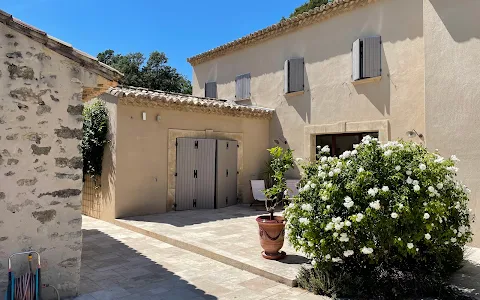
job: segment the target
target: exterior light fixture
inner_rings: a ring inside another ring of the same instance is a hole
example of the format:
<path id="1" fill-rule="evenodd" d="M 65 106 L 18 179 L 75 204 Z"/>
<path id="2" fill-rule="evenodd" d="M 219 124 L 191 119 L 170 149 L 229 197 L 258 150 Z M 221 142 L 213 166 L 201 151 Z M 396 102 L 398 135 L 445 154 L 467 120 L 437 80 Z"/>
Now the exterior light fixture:
<path id="1" fill-rule="evenodd" d="M 145 121 L 146 121 L 147 115 L 146 117 L 146 112 L 142 112 L 142 120 Z"/>
<path id="2" fill-rule="evenodd" d="M 409 138 L 414 138 L 416 136 L 420 137 L 418 138 L 423 138 L 423 134 L 419 133 L 414 129 L 410 130 L 412 131 L 407 131 L 406 133 Z"/>
<path id="3" fill-rule="evenodd" d="M 161 116 L 159 115 L 156 116 L 156 120 L 158 123 L 161 119 Z"/>

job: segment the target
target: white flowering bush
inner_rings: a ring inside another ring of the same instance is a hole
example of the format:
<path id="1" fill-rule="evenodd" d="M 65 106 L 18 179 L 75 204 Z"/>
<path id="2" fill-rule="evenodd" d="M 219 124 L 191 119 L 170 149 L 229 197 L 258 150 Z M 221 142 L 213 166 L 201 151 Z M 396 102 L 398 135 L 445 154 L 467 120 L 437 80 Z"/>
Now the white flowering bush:
<path id="1" fill-rule="evenodd" d="M 328 157 L 329 149 L 323 146 L 316 161 L 305 165 L 298 197 L 288 207 L 285 212 L 290 243 L 311 258 L 313 267 L 328 271 L 347 272 L 369 273 L 378 271 L 379 266 L 386 274 L 392 268 L 404 275 L 409 270 L 437 271 L 442 276 L 458 266 L 461 261 L 463 246 L 472 239 L 469 224 L 469 212 L 467 208 L 469 190 L 455 179 L 457 171 L 455 164 L 457 157 L 444 158 L 436 153 L 430 153 L 422 146 L 411 142 L 395 141 L 383 144 L 367 135 L 353 151 L 347 151 L 338 157 Z"/>

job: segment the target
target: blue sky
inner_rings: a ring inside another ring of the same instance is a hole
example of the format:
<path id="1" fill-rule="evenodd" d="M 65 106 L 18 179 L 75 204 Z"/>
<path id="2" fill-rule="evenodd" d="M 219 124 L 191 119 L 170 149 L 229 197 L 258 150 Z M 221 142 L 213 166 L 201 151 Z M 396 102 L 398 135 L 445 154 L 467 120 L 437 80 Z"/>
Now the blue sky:
<path id="1" fill-rule="evenodd" d="M 113 49 L 116 53 L 141 52 L 147 55 L 155 49 L 166 53 L 170 64 L 191 80 L 191 66 L 186 62 L 186 58 L 210 49 L 267 26 L 278 22 L 282 16 L 288 16 L 294 8 L 307 0 L 248 0 L 238 1 L 222 0 L 184 1 L 146 0 L 118 0 L 114 1 L 84 0 L 15 0 L 13 1 L 1 1 L 0 8 L 17 18 L 71 44 L 75 47 L 94 56 L 105 49 Z"/>

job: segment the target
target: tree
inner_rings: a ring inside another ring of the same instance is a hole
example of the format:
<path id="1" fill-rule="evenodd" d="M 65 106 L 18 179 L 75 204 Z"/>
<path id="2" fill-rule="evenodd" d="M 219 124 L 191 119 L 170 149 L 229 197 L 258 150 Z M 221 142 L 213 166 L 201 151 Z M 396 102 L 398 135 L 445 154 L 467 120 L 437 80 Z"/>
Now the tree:
<path id="1" fill-rule="evenodd" d="M 301 14 L 312 9 L 316 7 L 318 7 L 329 2 L 329 0 L 309 0 L 309 1 L 300 6 L 296 8 L 292 14 L 289 16 L 292 17 Z"/>
<path id="2" fill-rule="evenodd" d="M 190 81 L 182 75 L 178 73 L 176 69 L 167 65 L 168 59 L 164 52 L 155 51 L 151 53 L 146 63 L 144 55 L 138 52 L 125 55 L 119 54 L 115 54 L 114 51 L 109 49 L 97 55 L 98 60 L 115 68 L 124 74 L 124 78 L 120 82 L 121 84 L 146 88 L 151 89 L 188 94 L 192 94 L 192 89 Z"/>

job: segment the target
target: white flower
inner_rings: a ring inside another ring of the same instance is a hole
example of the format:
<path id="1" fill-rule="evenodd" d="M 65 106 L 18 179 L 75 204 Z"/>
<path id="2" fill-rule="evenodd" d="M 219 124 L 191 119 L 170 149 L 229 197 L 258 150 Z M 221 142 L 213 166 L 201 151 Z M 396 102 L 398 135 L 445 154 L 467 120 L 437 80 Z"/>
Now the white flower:
<path id="1" fill-rule="evenodd" d="M 332 222 L 329 222 L 325 227 L 325 231 L 329 231 L 333 229 L 334 225 Z"/>
<path id="2" fill-rule="evenodd" d="M 450 243 L 447 241 L 445 241 L 444 244 L 447 245 Z"/>
<path id="3" fill-rule="evenodd" d="M 401 166 L 397 165 L 395 168 L 396 171 L 400 171 L 401 170 Z"/>
<path id="4" fill-rule="evenodd" d="M 299 218 L 299 222 L 304 225 L 308 225 L 310 222 L 307 218 L 301 217 L 303 218 Z"/>
<path id="5" fill-rule="evenodd" d="M 332 262 L 342 262 L 342 259 L 337 257 L 333 258 L 332 257 Z"/>
<path id="6" fill-rule="evenodd" d="M 434 187 L 433 186 L 429 186 L 427 189 L 429 192 L 434 193 L 436 191 Z"/>
<path id="7" fill-rule="evenodd" d="M 445 169 L 451 172 L 457 173 L 458 172 L 458 168 L 456 167 L 448 167 Z"/>
<path id="8" fill-rule="evenodd" d="M 353 156 L 357 154 L 359 152 L 355 149 L 351 151 L 351 155 Z"/>
<path id="9" fill-rule="evenodd" d="M 330 188 L 334 185 L 330 182 L 328 182 L 326 186 L 328 188 Z"/>
<path id="10" fill-rule="evenodd" d="M 336 168 L 332 171 L 336 174 L 338 174 L 342 171 L 341 170 L 340 168 Z"/>
<path id="11" fill-rule="evenodd" d="M 369 205 L 372 208 L 376 210 L 379 210 L 380 208 L 380 204 L 379 200 L 375 200 L 377 201 L 370 202 Z"/>
<path id="12" fill-rule="evenodd" d="M 339 241 L 342 242 L 348 242 L 349 240 L 347 233 L 341 233 L 340 236 Z"/>
<path id="13" fill-rule="evenodd" d="M 333 237 L 336 237 L 334 238 L 338 237 L 338 232 L 334 232 L 333 235 Z"/>
<path id="14" fill-rule="evenodd" d="M 420 186 L 418 185 L 416 185 L 413 187 L 414 191 L 419 191 L 420 190 Z"/>
<path id="15" fill-rule="evenodd" d="M 357 213 L 356 218 L 356 222 L 361 222 L 361 221 L 364 217 L 365 216 L 361 213 Z"/>
<path id="16" fill-rule="evenodd" d="M 364 246 L 361 250 L 362 253 L 367 255 L 373 253 L 373 249 L 371 248 L 365 247 Z"/>
<path id="17" fill-rule="evenodd" d="M 419 184 L 418 180 L 413 180 L 412 184 L 415 185 L 419 185 Z"/>
<path id="18" fill-rule="evenodd" d="M 455 229 L 452 230 L 454 233 L 455 234 L 458 232 L 457 229 Z"/>
<path id="19" fill-rule="evenodd" d="M 458 240 L 454 237 L 453 237 L 449 240 L 453 243 L 457 241 Z"/>
<path id="20" fill-rule="evenodd" d="M 412 184 L 413 182 L 413 181 L 409 176 L 406 181 L 407 181 L 408 184 Z"/>
<path id="21" fill-rule="evenodd" d="M 442 163 L 444 160 L 444 158 L 438 155 L 437 154 L 437 158 L 433 161 L 436 163 Z"/>
<path id="22" fill-rule="evenodd" d="M 364 172 L 364 168 L 362 167 L 361 166 L 358 170 L 358 173 Z"/>
<path id="23" fill-rule="evenodd" d="M 442 184 L 441 182 L 437 184 L 437 188 L 440 189 L 444 188 L 443 187 L 443 182 Z"/>
<path id="24" fill-rule="evenodd" d="M 349 227 L 350 225 L 351 227 L 351 222 L 348 220 L 345 221 L 345 226 Z"/>
<path id="25" fill-rule="evenodd" d="M 316 184 L 315 183 L 311 183 L 310 186 L 313 190 L 316 186 Z"/>
<path id="26" fill-rule="evenodd" d="M 331 256 L 332 255 L 329 254 L 325 255 L 325 259 L 328 260 L 332 259 L 331 258 Z"/>
<path id="27" fill-rule="evenodd" d="M 328 173 L 329 177 L 333 177 L 334 176 L 334 172 L 332 171 L 331 171 Z"/>
<path id="28" fill-rule="evenodd" d="M 420 164 L 419 165 L 420 170 L 423 170 L 421 171 L 426 170 L 426 165 L 422 163 Z"/>
<path id="29" fill-rule="evenodd" d="M 383 192 L 388 192 L 389 191 L 389 187 L 387 186 L 383 186 L 382 189 Z"/>
<path id="30" fill-rule="evenodd" d="M 340 161 L 337 162 L 337 167 L 341 167 L 342 166 L 342 162 Z"/>
<path id="31" fill-rule="evenodd" d="M 323 179 L 326 177 L 326 173 L 322 171 L 318 173 L 318 176 Z"/>
<path id="32" fill-rule="evenodd" d="M 326 208 L 328 211 L 331 207 L 331 205 L 327 205 Z"/>
<path id="33" fill-rule="evenodd" d="M 324 146 L 321 150 L 321 152 L 328 153 L 330 152 L 330 149 L 328 145 Z"/>
<path id="34" fill-rule="evenodd" d="M 369 188 L 371 189 L 368 189 L 367 193 L 372 196 L 375 196 L 376 194 L 376 192 L 374 188 Z"/>
<path id="35" fill-rule="evenodd" d="M 315 267 L 317 263 L 315 259 L 314 258 L 311 262 L 312 266 Z"/>
<path id="36" fill-rule="evenodd" d="M 301 207 L 302 210 L 309 212 L 311 212 L 313 209 L 312 205 L 308 203 L 304 204 L 302 204 Z"/>
<path id="37" fill-rule="evenodd" d="M 407 247 L 408 249 L 412 249 L 414 247 L 413 243 L 407 243 Z"/>
<path id="38" fill-rule="evenodd" d="M 338 224 L 335 224 L 335 230 L 338 231 L 342 229 L 343 227 L 340 223 L 336 223 Z"/>
<path id="39" fill-rule="evenodd" d="M 318 146 L 315 148 L 320 149 L 321 149 L 321 146 Z"/>
<path id="40" fill-rule="evenodd" d="M 431 235 L 428 233 L 425 234 L 425 239 L 430 240 L 431 239 Z"/>
<path id="41" fill-rule="evenodd" d="M 396 212 L 392 212 L 391 215 L 392 218 L 394 219 L 398 218 L 398 214 Z"/>
<path id="42" fill-rule="evenodd" d="M 460 161 L 457 157 L 456 155 L 451 155 L 450 159 L 453 161 L 457 161 L 456 162 Z"/>
<path id="43" fill-rule="evenodd" d="M 409 177 L 412 173 L 412 171 L 411 170 L 407 170 L 406 173 Z"/>
<path id="44" fill-rule="evenodd" d="M 459 232 L 457 235 L 457 237 L 461 237 L 462 235 L 463 234 Z"/>
<path id="45" fill-rule="evenodd" d="M 347 151 L 349 150 L 346 151 L 342 154 L 340 158 L 346 158 L 350 157 L 351 153 L 351 151 Z"/>
<path id="46" fill-rule="evenodd" d="M 342 219 L 341 217 L 333 217 L 332 219 L 332 223 L 333 221 L 336 225 L 336 223 L 340 223 Z"/>
<path id="47" fill-rule="evenodd" d="M 327 201 L 328 199 L 329 198 L 325 195 L 324 195 L 321 197 L 322 201 Z"/>
<path id="48" fill-rule="evenodd" d="M 312 247 L 314 244 L 313 242 L 309 241 L 308 242 L 308 246 Z"/>
<path id="49" fill-rule="evenodd" d="M 431 216 L 427 213 L 424 213 L 424 219 L 429 219 L 430 217 Z"/>
<path id="50" fill-rule="evenodd" d="M 401 237 L 397 237 L 399 238 L 396 240 L 401 241 Z"/>
<path id="51" fill-rule="evenodd" d="M 384 152 L 384 156 L 388 156 L 387 157 L 391 155 L 392 154 L 392 150 L 387 150 Z"/>
<path id="52" fill-rule="evenodd" d="M 343 205 L 347 208 L 351 208 L 354 204 L 353 200 L 348 196 L 344 198 L 344 202 Z"/>
<path id="53" fill-rule="evenodd" d="M 463 225 L 462 225 L 458 228 L 458 232 L 463 233 L 467 232 L 466 231 L 466 227 Z"/>
<path id="54" fill-rule="evenodd" d="M 327 157 L 323 156 L 321 159 L 322 164 L 323 163 L 327 161 Z"/>
<path id="55" fill-rule="evenodd" d="M 401 203 L 399 203 L 398 206 L 399 209 L 401 209 L 405 206 Z"/>
<path id="56" fill-rule="evenodd" d="M 352 250 L 347 250 L 343 252 L 344 256 L 347 257 L 348 257 L 354 254 L 354 251 Z"/>

